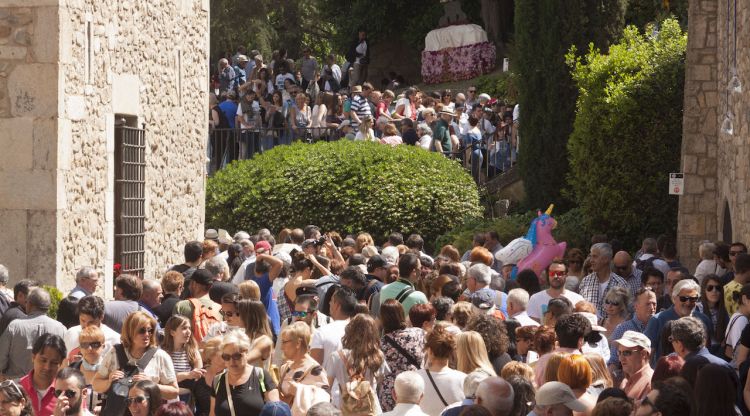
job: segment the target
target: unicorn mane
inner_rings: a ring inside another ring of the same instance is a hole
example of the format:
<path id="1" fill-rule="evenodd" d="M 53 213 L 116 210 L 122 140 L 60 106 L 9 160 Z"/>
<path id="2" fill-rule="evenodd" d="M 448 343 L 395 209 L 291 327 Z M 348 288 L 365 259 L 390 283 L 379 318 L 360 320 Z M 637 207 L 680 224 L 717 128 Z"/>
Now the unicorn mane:
<path id="1" fill-rule="evenodd" d="M 542 225 L 545 225 L 546 220 L 551 217 L 546 213 L 533 219 L 530 226 L 525 238 L 531 242 L 533 248 L 537 243 L 537 223 L 542 222 Z"/>

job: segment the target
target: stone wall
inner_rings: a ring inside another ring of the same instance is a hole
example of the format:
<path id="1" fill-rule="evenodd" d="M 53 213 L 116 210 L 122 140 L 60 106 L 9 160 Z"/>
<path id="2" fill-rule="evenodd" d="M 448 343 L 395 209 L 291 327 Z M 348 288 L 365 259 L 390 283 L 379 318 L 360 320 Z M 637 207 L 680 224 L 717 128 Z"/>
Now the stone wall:
<path id="1" fill-rule="evenodd" d="M 742 46 L 750 41 L 748 32 L 743 23 L 750 10 L 750 4 L 731 0 L 691 0 L 689 8 L 689 23 L 682 152 L 682 168 L 685 173 L 685 195 L 680 198 L 678 224 L 678 250 L 683 262 L 692 269 L 697 263 L 697 249 L 701 240 L 731 240 L 723 231 L 724 207 L 728 204 L 732 219 L 732 240 L 750 243 L 750 211 L 747 187 L 750 182 L 750 145 L 748 138 L 747 114 L 750 102 L 750 57 Z M 743 92 L 728 89 L 734 64 L 734 4 L 737 4 L 737 74 L 743 85 Z M 729 133 L 722 128 L 729 126 L 724 121 L 731 121 L 733 133 Z"/>
<path id="2" fill-rule="evenodd" d="M 10 269 L 12 283 L 28 276 L 54 283 L 56 263 L 57 168 L 56 149 L 57 145 L 58 73 L 58 51 L 57 46 L 58 8 L 55 0 L 5 0 L 0 3 L 0 229 L 3 235 L 3 242 L 0 246 L 0 262 Z"/>
<path id="3" fill-rule="evenodd" d="M 114 251 L 114 165 L 116 116 L 130 116 L 146 129 L 145 259 L 146 277 L 157 277 L 169 264 L 181 262 L 183 242 L 202 236 L 208 104 L 208 0 L 23 0 L 4 0 L 0 9 L 0 205 L 0 228 L 14 243 L 0 245 L 0 262 L 10 266 L 13 282 L 29 276 L 57 286 L 64 291 L 73 287 L 75 270 L 88 264 L 104 271 L 107 284 L 103 292 L 110 296 Z"/>

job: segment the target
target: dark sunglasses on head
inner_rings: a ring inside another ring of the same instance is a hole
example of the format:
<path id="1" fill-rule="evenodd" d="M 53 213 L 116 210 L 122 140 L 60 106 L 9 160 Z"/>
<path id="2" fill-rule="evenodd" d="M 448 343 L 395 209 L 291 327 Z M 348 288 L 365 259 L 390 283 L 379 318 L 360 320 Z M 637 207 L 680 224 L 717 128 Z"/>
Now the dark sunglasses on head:
<path id="1" fill-rule="evenodd" d="M 234 361 L 238 361 L 242 359 L 244 354 L 243 352 L 236 352 L 238 353 L 230 354 L 221 354 L 221 358 L 226 362 L 227 361 L 233 360 Z"/>
<path id="2" fill-rule="evenodd" d="M 126 405 L 130 406 L 134 403 L 140 404 L 143 403 L 149 399 L 149 397 L 147 396 L 143 396 L 139 395 L 139 396 L 132 397 L 128 397 L 125 401 Z"/>
<path id="3" fill-rule="evenodd" d="M 139 328 L 137 332 L 142 335 L 145 334 L 153 334 L 155 330 L 153 327 L 141 327 L 143 328 Z"/>
<path id="4" fill-rule="evenodd" d="M 23 394 L 19 386 L 14 380 L 10 379 L 4 381 L 0 383 L 0 389 L 8 388 L 9 387 L 13 389 L 14 390 L 14 394 L 23 397 Z"/>
<path id="5" fill-rule="evenodd" d="M 56 397 L 59 397 L 63 394 L 68 398 L 70 399 L 75 397 L 77 393 L 76 391 L 68 389 L 66 390 L 59 390 L 55 389 L 54 393 Z"/>
<path id="6" fill-rule="evenodd" d="M 81 350 L 92 349 L 98 349 L 104 344 L 101 342 L 96 341 L 98 342 L 84 342 L 80 343 L 80 348 Z"/>
<path id="7" fill-rule="evenodd" d="M 715 290 L 721 292 L 723 288 L 719 285 L 707 285 L 706 287 L 706 291 L 708 292 L 712 292 Z"/>
<path id="8" fill-rule="evenodd" d="M 687 296 L 680 296 L 678 297 L 680 301 L 680 302 L 685 303 L 690 302 L 694 303 L 698 301 L 700 297 L 696 296 L 691 297 Z"/>

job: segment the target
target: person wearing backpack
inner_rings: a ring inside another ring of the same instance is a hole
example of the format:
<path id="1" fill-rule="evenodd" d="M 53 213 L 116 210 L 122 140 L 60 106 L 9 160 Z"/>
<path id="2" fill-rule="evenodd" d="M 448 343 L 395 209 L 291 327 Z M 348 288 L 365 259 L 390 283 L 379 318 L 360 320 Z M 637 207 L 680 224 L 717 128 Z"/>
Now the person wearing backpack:
<path id="1" fill-rule="evenodd" d="M 177 398 L 179 389 L 175 372 L 171 357 L 163 350 L 159 348 L 156 338 L 156 320 L 145 312 L 137 311 L 130 314 L 123 323 L 121 339 L 122 343 L 115 346 L 106 353 L 98 369 L 93 382 L 94 391 L 107 394 L 107 399 L 101 414 L 109 416 L 123 416 L 127 408 L 126 402 L 130 388 L 141 380 L 150 380 L 157 384 L 163 398 L 168 400 Z"/>
<path id="2" fill-rule="evenodd" d="M 173 312 L 175 314 L 181 315 L 191 320 L 192 324 L 191 330 L 194 337 L 199 344 L 208 333 L 209 328 L 214 324 L 222 320 L 220 313 L 221 306 L 210 299 L 209 295 L 209 291 L 213 283 L 213 276 L 207 269 L 199 269 L 193 273 L 189 285 L 190 297 L 175 304 Z"/>
<path id="3" fill-rule="evenodd" d="M 347 324 L 342 341 L 342 349 L 331 354 L 330 360 L 325 367 L 330 387 L 336 382 L 340 388 L 340 401 L 338 405 L 344 416 L 353 416 L 376 415 L 383 414 L 376 392 L 385 375 L 390 372 L 383 353 L 380 349 L 379 325 L 371 316 L 364 314 L 358 314 Z M 334 405 L 336 401 L 334 396 Z"/>

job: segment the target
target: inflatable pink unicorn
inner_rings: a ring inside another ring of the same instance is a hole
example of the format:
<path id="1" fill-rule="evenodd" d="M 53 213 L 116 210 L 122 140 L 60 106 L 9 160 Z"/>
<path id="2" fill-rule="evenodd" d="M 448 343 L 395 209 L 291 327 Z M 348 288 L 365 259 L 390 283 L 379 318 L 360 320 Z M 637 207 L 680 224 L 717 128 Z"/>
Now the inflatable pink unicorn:
<path id="1" fill-rule="evenodd" d="M 555 258 L 563 258 L 566 248 L 566 242 L 557 243 L 552 236 L 551 231 L 557 226 L 557 222 L 550 215 L 554 206 L 552 204 L 543 215 L 539 210 L 538 217 L 533 220 L 525 239 L 528 240 L 533 248 L 530 254 L 518 262 L 517 266 L 517 270 L 532 269 L 540 278 L 542 273 Z"/>

